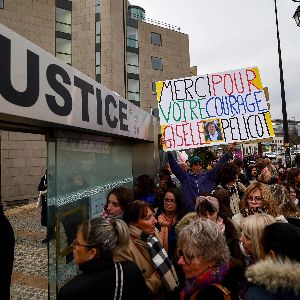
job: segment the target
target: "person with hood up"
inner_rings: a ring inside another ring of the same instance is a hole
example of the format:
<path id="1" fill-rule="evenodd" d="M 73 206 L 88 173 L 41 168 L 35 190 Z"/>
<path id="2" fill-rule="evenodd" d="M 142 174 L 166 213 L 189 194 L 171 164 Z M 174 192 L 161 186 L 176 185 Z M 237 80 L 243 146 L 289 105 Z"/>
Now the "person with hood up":
<path id="1" fill-rule="evenodd" d="M 266 257 L 247 269 L 246 276 L 248 280 L 252 285 L 245 294 L 244 300 L 295 300 L 300 298 L 300 252 L 298 246 L 300 242 L 300 228 L 292 224 L 286 223 L 274 223 L 265 227 L 261 240 L 262 248 L 262 255 Z"/>

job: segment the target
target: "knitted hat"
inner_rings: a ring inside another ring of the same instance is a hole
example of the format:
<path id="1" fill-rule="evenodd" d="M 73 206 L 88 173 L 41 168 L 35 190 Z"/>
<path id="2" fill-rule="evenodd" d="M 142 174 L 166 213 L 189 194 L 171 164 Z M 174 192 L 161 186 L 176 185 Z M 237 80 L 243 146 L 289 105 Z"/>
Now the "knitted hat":
<path id="1" fill-rule="evenodd" d="M 216 211 L 219 211 L 219 204 L 218 200 L 214 197 L 210 196 L 200 196 L 196 198 L 195 209 L 196 211 L 200 205 L 204 202 L 208 202 Z"/>
<path id="2" fill-rule="evenodd" d="M 203 163 L 201 159 L 197 156 L 192 156 L 189 160 L 190 166 L 191 166 L 196 163 L 199 162 L 202 166 Z"/>

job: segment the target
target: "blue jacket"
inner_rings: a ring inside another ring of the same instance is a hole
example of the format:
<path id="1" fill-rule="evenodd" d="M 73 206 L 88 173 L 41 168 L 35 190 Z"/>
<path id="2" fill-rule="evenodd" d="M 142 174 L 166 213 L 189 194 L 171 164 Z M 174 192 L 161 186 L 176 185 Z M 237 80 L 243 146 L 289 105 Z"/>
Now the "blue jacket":
<path id="1" fill-rule="evenodd" d="M 228 153 L 224 153 L 212 170 L 208 171 L 204 170 L 199 174 L 194 174 L 190 172 L 188 173 L 182 170 L 174 156 L 172 152 L 168 152 L 168 157 L 170 166 L 172 171 L 181 183 L 182 188 L 181 189 L 182 197 L 188 211 L 195 211 L 195 200 L 198 195 L 205 193 L 211 193 L 213 189 L 214 185 L 214 178 L 217 167 L 219 164 L 224 163 L 230 161 L 231 157 Z"/>

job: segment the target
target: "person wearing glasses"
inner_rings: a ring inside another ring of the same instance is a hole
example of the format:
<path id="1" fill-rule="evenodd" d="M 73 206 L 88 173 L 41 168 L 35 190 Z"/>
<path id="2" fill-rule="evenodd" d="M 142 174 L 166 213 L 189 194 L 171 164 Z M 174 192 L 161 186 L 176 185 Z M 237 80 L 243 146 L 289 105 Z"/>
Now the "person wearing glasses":
<path id="1" fill-rule="evenodd" d="M 119 251 L 115 252 L 114 257 L 115 261 L 131 260 L 137 264 L 141 271 L 145 280 L 150 293 L 150 299 L 165 299 L 166 292 L 172 292 L 178 287 L 178 279 L 174 268 L 166 252 L 162 246 L 160 240 L 156 227 L 157 221 L 154 215 L 154 212 L 151 206 L 148 202 L 140 200 L 135 200 L 134 202 L 130 203 L 123 215 L 123 219 L 129 227 L 130 233 L 130 237 L 129 246 Z M 139 299 L 137 296 L 132 299 Z"/>
<path id="2" fill-rule="evenodd" d="M 238 300 L 237 284 L 235 280 L 236 276 L 233 275 L 230 263 L 230 255 L 225 236 L 216 223 L 208 219 L 198 219 L 183 228 L 180 232 L 178 239 L 178 263 L 182 268 L 185 275 L 185 286 L 181 292 L 180 299 L 185 300 L 222 300 L 227 299 Z"/>
<path id="3" fill-rule="evenodd" d="M 162 213 L 157 217 L 158 222 L 156 226 L 159 231 L 159 235 L 162 241 L 162 245 L 167 252 L 171 260 L 174 256 L 176 245 L 176 239 L 177 241 L 175 227 L 184 215 L 184 209 L 180 193 L 177 189 L 173 188 L 169 188 L 165 194 L 163 200 L 163 206 Z"/>
<path id="4" fill-rule="evenodd" d="M 60 290 L 57 299 L 62 300 L 87 299 L 91 300 L 132 299 L 148 299 L 148 290 L 140 270 L 134 262 L 126 261 L 117 264 L 113 262 L 113 252 L 115 249 L 127 247 L 129 239 L 129 230 L 125 223 L 119 219 L 109 221 L 108 219 L 100 218 L 96 218 L 84 222 L 80 225 L 75 239 L 72 244 L 73 249 L 74 263 L 78 265 L 81 273 L 64 285 Z"/>
<path id="5" fill-rule="evenodd" d="M 245 191 L 244 198 L 239 202 L 240 209 L 240 213 L 233 215 L 232 219 L 237 228 L 237 229 L 241 230 L 241 226 L 243 219 L 250 215 L 258 213 L 265 213 L 270 215 L 274 217 L 278 221 L 283 222 L 287 222 L 283 215 L 280 212 L 280 210 L 274 199 L 270 189 L 268 185 L 262 183 L 257 181 L 255 181 L 249 185 Z"/>
<path id="6" fill-rule="evenodd" d="M 244 256 L 240 249 L 238 233 L 230 217 L 227 217 L 223 212 L 222 214 L 223 209 L 222 208 L 223 204 L 220 200 L 215 197 L 210 195 L 200 196 L 196 198 L 196 212 L 189 213 L 182 218 L 177 224 L 176 231 L 178 236 L 183 227 L 190 223 L 198 218 L 205 219 L 209 219 L 217 224 L 222 232 L 224 233 L 228 247 L 230 252 L 231 260 L 232 265 L 236 266 L 236 267 L 241 269 L 241 273 L 244 272 L 245 262 Z"/>

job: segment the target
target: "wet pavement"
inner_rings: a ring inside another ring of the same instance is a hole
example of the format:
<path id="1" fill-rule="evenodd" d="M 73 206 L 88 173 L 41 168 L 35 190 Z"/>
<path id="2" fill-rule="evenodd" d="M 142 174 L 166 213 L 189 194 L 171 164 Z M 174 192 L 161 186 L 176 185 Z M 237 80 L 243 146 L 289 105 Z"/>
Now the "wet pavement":
<path id="1" fill-rule="evenodd" d="M 10 221 L 14 229 L 16 242 L 15 247 L 15 256 L 11 288 L 11 300 L 41 300 L 48 299 L 48 293 L 47 288 L 48 283 L 47 272 L 48 268 L 47 245 L 40 242 L 46 236 L 40 223 L 40 209 L 36 208 L 36 204 L 33 203 L 4 211 Z"/>

